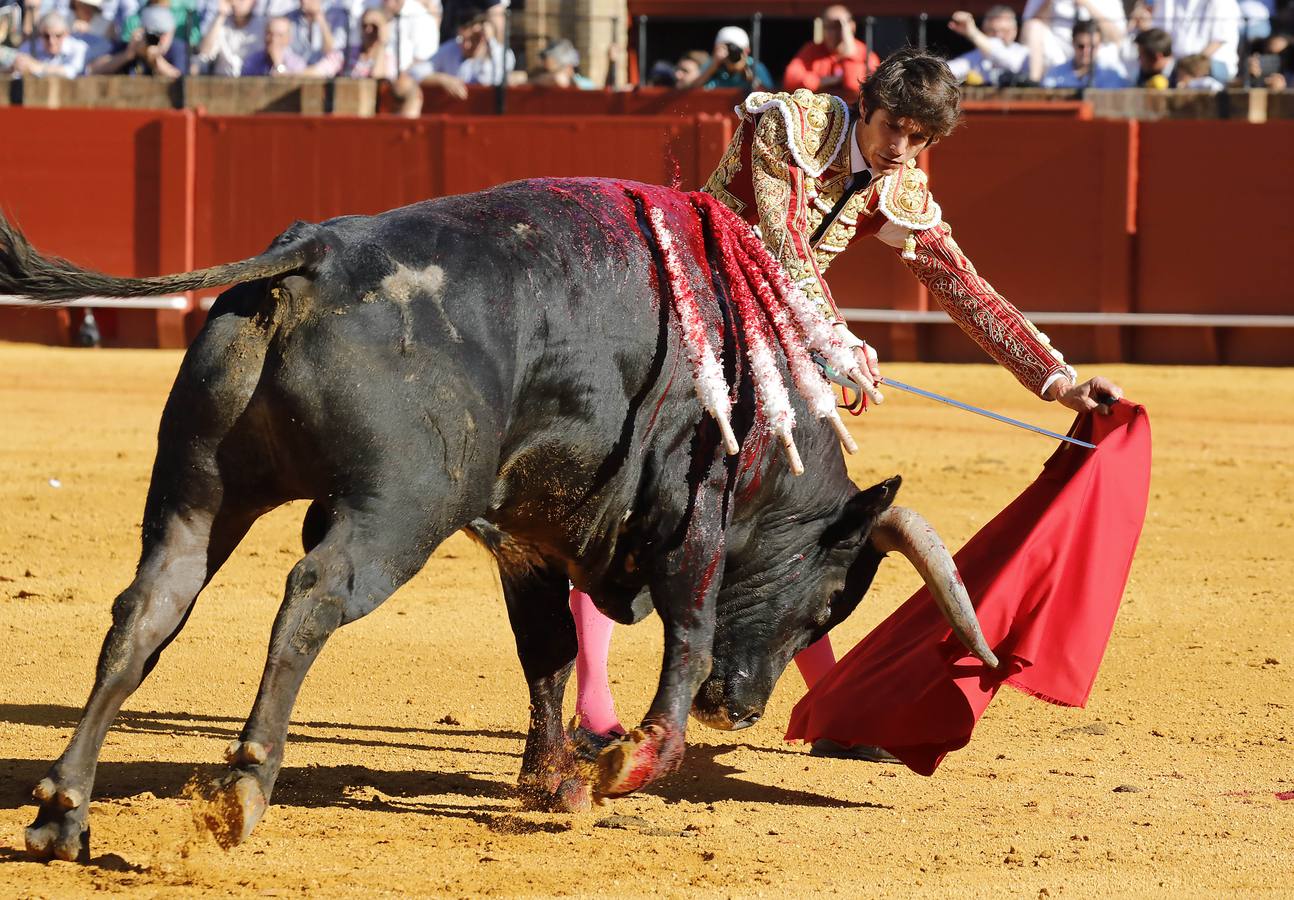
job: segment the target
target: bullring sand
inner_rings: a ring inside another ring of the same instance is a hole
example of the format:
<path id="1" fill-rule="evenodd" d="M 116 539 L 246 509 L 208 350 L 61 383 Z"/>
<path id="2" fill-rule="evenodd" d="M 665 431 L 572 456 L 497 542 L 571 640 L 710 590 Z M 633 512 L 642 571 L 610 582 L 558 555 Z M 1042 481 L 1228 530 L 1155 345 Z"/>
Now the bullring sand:
<path id="1" fill-rule="evenodd" d="M 184 785 L 212 770 L 250 708 L 286 573 L 299 555 L 300 504 L 262 519 L 199 601 L 190 621 L 108 736 L 95 790 L 91 865 L 27 863 L 20 852 L 30 789 L 65 745 L 87 694 L 113 596 L 131 580 L 159 413 L 181 357 L 168 351 L 74 351 L 0 344 L 0 809 L 0 896 L 67 896 L 131 889 L 142 896 L 220 893 L 279 896 L 404 893 L 453 895 L 894 896 L 1294 895 L 1294 458 L 1294 371 L 1112 366 L 1106 371 L 1150 410 L 1156 461 L 1146 528 L 1102 672 L 1086 710 L 1057 708 L 1005 690 L 989 708 L 970 746 L 948 758 L 933 779 L 897 767 L 812 758 L 780 737 L 803 684 L 793 669 L 784 676 L 760 725 L 731 735 L 693 725 L 685 768 L 647 791 L 580 815 L 523 813 L 512 796 L 527 718 L 526 696 L 492 562 L 461 535 L 448 540 L 422 574 L 373 614 L 334 636 L 303 686 L 275 802 L 249 842 L 226 853 L 194 829 Z M 863 451 L 849 465 L 859 483 L 903 473 L 900 502 L 922 511 L 955 548 L 1029 483 L 1052 448 L 1047 440 L 896 393 L 882 408 L 850 422 Z M 890 365 L 890 375 L 1064 431 L 1067 412 L 1035 401 L 993 366 Z M 615 632 L 612 678 L 625 719 L 645 709 L 656 680 L 661 636 L 657 619 Z M 843 651 L 915 589 L 913 570 L 890 560 L 859 613 L 837 631 Z"/>

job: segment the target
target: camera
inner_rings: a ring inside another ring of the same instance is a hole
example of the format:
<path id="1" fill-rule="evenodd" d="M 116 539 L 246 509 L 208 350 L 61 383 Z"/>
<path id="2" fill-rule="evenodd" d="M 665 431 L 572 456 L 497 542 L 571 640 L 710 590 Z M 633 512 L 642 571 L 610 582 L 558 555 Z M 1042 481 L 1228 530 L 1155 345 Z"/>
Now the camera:
<path id="1" fill-rule="evenodd" d="M 1258 56 L 1259 77 L 1264 78 L 1271 75 L 1278 74 L 1281 70 L 1281 58 L 1280 54 L 1275 54 L 1265 53 Z"/>
<path id="2" fill-rule="evenodd" d="M 147 32 L 145 34 L 145 43 L 149 46 L 159 46 L 164 35 Z"/>
<path id="3" fill-rule="evenodd" d="M 744 58 L 745 54 L 745 49 L 736 44 L 730 42 L 725 44 L 728 55 L 728 59 L 733 62 L 737 62 Z"/>

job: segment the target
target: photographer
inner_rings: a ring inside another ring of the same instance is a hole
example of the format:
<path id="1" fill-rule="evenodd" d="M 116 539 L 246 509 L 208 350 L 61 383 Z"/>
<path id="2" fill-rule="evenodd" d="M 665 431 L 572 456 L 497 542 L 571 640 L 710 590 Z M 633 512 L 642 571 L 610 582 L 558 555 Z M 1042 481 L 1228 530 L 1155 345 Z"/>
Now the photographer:
<path id="1" fill-rule="evenodd" d="M 750 38 L 744 30 L 735 26 L 726 26 L 718 31 L 712 57 L 708 66 L 694 79 L 686 83 L 679 82 L 678 88 L 690 88 L 701 86 L 708 88 L 739 88 L 747 91 L 762 90 L 772 90 L 776 84 L 764 64 L 750 57 Z"/>
<path id="2" fill-rule="evenodd" d="M 101 57 L 89 66 L 88 72 L 92 74 L 128 74 L 153 75 L 165 78 L 178 78 L 188 67 L 188 45 L 177 37 L 177 25 L 175 17 L 169 6 L 154 3 L 143 8 L 138 16 L 139 26 L 132 31 L 128 42 L 115 53 Z"/>

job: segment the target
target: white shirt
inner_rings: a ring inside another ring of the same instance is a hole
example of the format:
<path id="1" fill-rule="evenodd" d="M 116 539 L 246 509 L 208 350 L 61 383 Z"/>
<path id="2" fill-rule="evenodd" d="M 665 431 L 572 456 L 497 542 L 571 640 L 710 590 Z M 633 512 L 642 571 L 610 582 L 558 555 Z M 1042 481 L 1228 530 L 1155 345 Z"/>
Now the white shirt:
<path id="1" fill-rule="evenodd" d="M 264 48 L 265 20 L 253 15 L 244 27 L 238 27 L 231 16 L 224 20 L 215 48 L 209 56 L 200 57 L 203 62 L 211 64 L 211 75 L 235 77 L 240 75 L 243 66 L 248 59 Z"/>
<path id="2" fill-rule="evenodd" d="M 1072 46 L 1072 29 L 1075 22 L 1093 18 L 1086 10 L 1078 8 L 1075 0 L 1053 0 L 1050 13 L 1046 22 L 1054 35 L 1067 46 Z M 1126 28 L 1126 17 L 1121 0 L 1093 0 L 1093 4 L 1100 16 L 1117 24 L 1122 28 Z M 1046 0 L 1028 0 L 1021 20 L 1034 19 Z"/>
<path id="3" fill-rule="evenodd" d="M 70 34 L 63 38 L 60 52 L 56 56 L 48 52 L 45 40 L 33 35 L 23 46 L 20 51 L 29 55 L 44 66 L 58 69 L 58 74 L 68 78 L 74 78 L 82 74 L 84 70 L 87 52 L 87 43 Z"/>
<path id="4" fill-rule="evenodd" d="M 1178 58 L 1199 53 L 1211 42 L 1222 42 L 1220 47 L 1211 58 L 1223 65 L 1229 79 L 1236 77 L 1238 66 L 1238 47 L 1240 23 L 1240 12 L 1236 0 L 1157 0 L 1152 13 L 1153 25 L 1168 32 L 1173 37 L 1173 55 Z"/>
<path id="5" fill-rule="evenodd" d="M 405 0 L 395 24 L 391 29 L 391 36 L 388 45 L 393 52 L 397 52 L 399 72 L 403 73 L 416 66 L 417 70 L 412 73 L 415 79 L 420 80 L 432 71 L 427 64 L 440 47 L 440 18 L 432 13 L 421 0 Z M 369 7 L 381 7 L 380 0 L 369 3 Z"/>
<path id="6" fill-rule="evenodd" d="M 964 82 L 971 71 L 978 71 L 985 84 L 997 84 L 1004 73 L 1018 74 L 1025 70 L 1029 57 L 1028 47 L 1018 42 L 1007 44 L 997 38 L 988 38 L 991 51 L 987 54 L 977 48 L 963 55 L 948 61 L 948 66 L 957 80 Z"/>

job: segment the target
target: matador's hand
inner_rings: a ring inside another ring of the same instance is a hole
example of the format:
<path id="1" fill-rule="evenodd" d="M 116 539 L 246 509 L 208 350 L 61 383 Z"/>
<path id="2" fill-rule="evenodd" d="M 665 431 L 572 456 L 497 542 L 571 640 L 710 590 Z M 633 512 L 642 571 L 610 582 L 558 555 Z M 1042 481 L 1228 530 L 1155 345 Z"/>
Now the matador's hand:
<path id="1" fill-rule="evenodd" d="M 1095 409 L 1102 414 L 1110 414 L 1111 405 L 1102 403 L 1101 400 L 1118 399 L 1123 396 L 1123 389 L 1105 377 L 1097 376 L 1077 385 L 1065 378 L 1059 379 L 1050 390 L 1051 397 L 1063 405 L 1077 412 L 1085 412 Z"/>
<path id="2" fill-rule="evenodd" d="M 853 335 L 843 323 L 836 323 L 835 329 L 842 342 L 852 349 L 858 364 L 853 372 L 848 373 L 854 381 L 860 385 L 863 393 L 871 402 L 879 404 L 884 401 L 884 397 L 876 386 L 881 380 L 878 358 L 874 349 L 866 342 Z"/>

